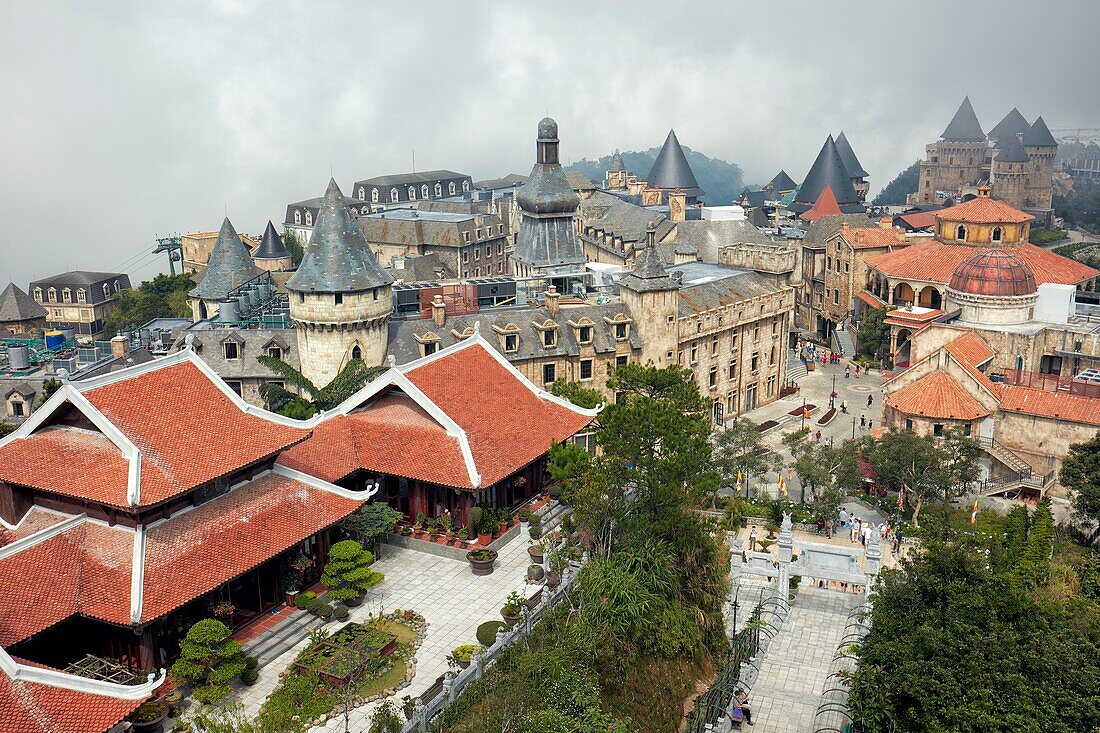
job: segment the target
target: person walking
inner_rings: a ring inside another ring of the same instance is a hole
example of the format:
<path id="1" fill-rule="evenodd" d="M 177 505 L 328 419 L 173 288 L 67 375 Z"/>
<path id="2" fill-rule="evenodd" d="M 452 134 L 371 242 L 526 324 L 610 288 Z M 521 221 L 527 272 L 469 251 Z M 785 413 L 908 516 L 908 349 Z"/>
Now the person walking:
<path id="1" fill-rule="evenodd" d="M 845 368 L 845 379 L 848 379 L 850 376 L 851 369 L 850 365 L 846 365 Z"/>
<path id="2" fill-rule="evenodd" d="M 754 524 L 751 528 L 749 535 L 749 545 L 750 551 L 755 551 L 757 538 L 757 529 Z"/>
<path id="3" fill-rule="evenodd" d="M 869 418 L 868 421 L 868 430 L 871 430 L 873 427 L 873 420 Z"/>
<path id="4" fill-rule="evenodd" d="M 857 364 L 855 372 L 856 379 L 860 378 L 861 372 L 861 366 Z"/>
<path id="5" fill-rule="evenodd" d="M 841 409 L 842 413 L 846 414 L 847 412 L 848 404 L 846 399 L 842 401 L 841 405 Z"/>
<path id="6" fill-rule="evenodd" d="M 871 407 L 873 403 L 873 395 L 869 394 L 867 398 L 867 407 Z"/>
<path id="7" fill-rule="evenodd" d="M 860 428 L 861 430 L 866 429 L 867 422 L 866 421 L 866 416 L 863 414 L 861 414 L 860 419 Z"/>

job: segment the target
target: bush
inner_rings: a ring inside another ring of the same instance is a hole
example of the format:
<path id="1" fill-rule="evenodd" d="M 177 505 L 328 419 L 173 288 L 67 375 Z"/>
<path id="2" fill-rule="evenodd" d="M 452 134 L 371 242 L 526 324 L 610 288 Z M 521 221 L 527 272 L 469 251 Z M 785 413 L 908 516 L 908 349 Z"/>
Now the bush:
<path id="1" fill-rule="evenodd" d="M 460 645 L 453 650 L 453 657 L 459 661 L 470 661 L 475 653 L 483 650 L 483 647 L 478 645 L 467 644 L 465 645 Z"/>
<path id="2" fill-rule="evenodd" d="M 497 620 L 493 620 L 482 623 L 478 627 L 476 633 L 477 640 L 481 646 L 486 648 L 490 647 L 495 643 L 497 631 L 505 626 L 504 622 Z"/>
<path id="3" fill-rule="evenodd" d="M 529 522 L 532 528 L 537 528 L 541 527 L 542 522 L 542 518 L 540 515 L 532 514 L 529 519 Z"/>
<path id="4" fill-rule="evenodd" d="M 317 605 L 313 612 L 318 617 L 326 620 L 332 616 L 334 612 L 334 607 L 330 604 L 322 602 Z"/>
<path id="5" fill-rule="evenodd" d="M 220 684 L 216 685 L 206 685 L 195 687 L 192 691 L 192 696 L 197 702 L 208 705 L 220 702 L 226 698 L 230 692 L 230 688 L 228 684 Z"/>
<path id="6" fill-rule="evenodd" d="M 533 524 L 530 526 L 529 533 L 531 540 L 539 540 L 542 536 L 542 528 Z"/>
<path id="7" fill-rule="evenodd" d="M 468 520 L 467 528 L 471 536 L 478 534 L 480 530 L 484 512 L 483 512 L 482 508 L 475 506 L 468 510 L 467 520 Z"/>
<path id="8" fill-rule="evenodd" d="M 517 592 L 513 591 L 507 598 L 501 610 L 502 615 L 512 617 L 520 615 L 525 605 L 525 599 Z"/>
<path id="9" fill-rule="evenodd" d="M 258 669 L 259 661 L 257 657 L 247 656 L 245 659 L 245 670 L 250 670 L 248 669 L 254 670 Z"/>
<path id="10" fill-rule="evenodd" d="M 246 669 L 246 660 L 239 643 L 230 638 L 230 629 L 222 622 L 212 619 L 206 619 L 198 622 L 191 627 L 181 644 L 181 656 L 171 668 L 174 679 L 198 686 L 196 692 L 203 687 L 228 689 L 227 683 L 240 675 Z M 207 694 L 216 694 L 217 689 L 213 689 Z"/>
<path id="11" fill-rule="evenodd" d="M 532 517 L 532 513 L 530 508 L 524 507 L 518 510 L 518 516 L 522 522 L 528 522 Z"/>
<path id="12" fill-rule="evenodd" d="M 307 591 L 296 596 L 294 602 L 295 606 L 299 609 L 313 612 L 312 611 L 317 604 L 317 602 L 315 594 Z"/>
<path id="13" fill-rule="evenodd" d="M 144 723 L 154 721 L 164 715 L 168 712 L 168 707 L 165 703 L 157 701 L 150 701 L 139 706 L 129 718 L 132 722 Z"/>
<path id="14" fill-rule="evenodd" d="M 244 684 L 250 686 L 254 684 L 258 679 L 258 670 L 254 668 L 250 669 L 246 668 L 240 675 L 240 681 Z"/>
<path id="15" fill-rule="evenodd" d="M 400 733 L 404 725 L 405 721 L 403 715 L 401 714 L 392 700 L 387 699 L 376 709 L 371 719 L 371 723 L 368 729 L 368 733 Z"/>
<path id="16" fill-rule="evenodd" d="M 346 621 L 349 617 L 350 613 L 348 607 L 342 603 L 338 603 L 333 608 L 333 616 L 339 621 Z"/>
<path id="17" fill-rule="evenodd" d="M 380 573 L 370 570 L 369 566 L 374 562 L 373 554 L 366 550 L 355 540 L 345 540 L 332 545 L 329 554 L 329 561 L 325 567 L 321 582 L 329 591 L 329 597 L 337 601 L 348 601 L 360 598 L 367 589 L 381 582 L 385 577 Z"/>

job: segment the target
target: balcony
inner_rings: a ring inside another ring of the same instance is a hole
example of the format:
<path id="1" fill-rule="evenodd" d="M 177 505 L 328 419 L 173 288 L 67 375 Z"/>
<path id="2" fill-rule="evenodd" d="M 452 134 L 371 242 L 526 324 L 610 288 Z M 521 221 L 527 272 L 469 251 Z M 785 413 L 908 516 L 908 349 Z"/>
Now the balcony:
<path id="1" fill-rule="evenodd" d="M 1095 398 L 1100 397 L 1100 382 L 1083 380 L 1066 376 L 1014 369 L 1003 369 L 999 380 L 993 377 L 994 381 L 999 381 L 1008 386 L 1018 386 L 1058 393 L 1075 395 Z"/>

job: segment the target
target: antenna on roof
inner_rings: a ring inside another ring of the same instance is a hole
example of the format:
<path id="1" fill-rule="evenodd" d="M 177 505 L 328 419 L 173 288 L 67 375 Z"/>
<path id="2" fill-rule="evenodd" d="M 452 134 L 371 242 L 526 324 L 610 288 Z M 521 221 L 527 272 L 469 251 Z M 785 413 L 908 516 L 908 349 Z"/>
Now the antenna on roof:
<path id="1" fill-rule="evenodd" d="M 412 167 L 411 172 L 415 172 L 415 149 L 412 149 Z"/>

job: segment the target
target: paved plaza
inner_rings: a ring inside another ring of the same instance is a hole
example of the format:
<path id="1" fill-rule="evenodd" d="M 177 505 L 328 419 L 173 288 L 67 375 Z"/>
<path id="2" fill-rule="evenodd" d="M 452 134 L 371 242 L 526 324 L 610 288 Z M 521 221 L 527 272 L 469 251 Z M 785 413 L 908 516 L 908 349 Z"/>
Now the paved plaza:
<path id="1" fill-rule="evenodd" d="M 410 609 L 422 614 L 428 622 L 426 638 L 418 650 L 416 672 L 409 687 L 399 692 L 396 699 L 406 694 L 415 698 L 427 690 L 448 668 L 446 658 L 457 645 L 476 643 L 476 627 L 486 620 L 500 620 L 500 608 L 511 591 L 525 592 L 525 574 L 529 561 L 526 529 L 520 535 L 501 549 L 495 572 L 487 576 L 473 576 L 468 563 L 387 545 L 382 558 L 371 567 L 386 575 L 384 582 L 372 589 L 363 605 L 352 610 L 351 621 L 360 621 L 382 609 L 386 612 Z M 280 672 L 286 669 L 308 643 L 306 639 L 261 669 L 259 681 L 253 686 L 241 690 L 237 699 L 250 717 L 257 715 L 264 700 L 277 686 Z M 380 703 L 372 703 L 357 709 L 351 716 L 351 730 L 366 730 L 373 710 Z M 312 729 L 318 731 L 344 731 L 342 717 Z M 341 624 L 331 624 L 327 627 L 334 632 L 340 628 Z"/>

